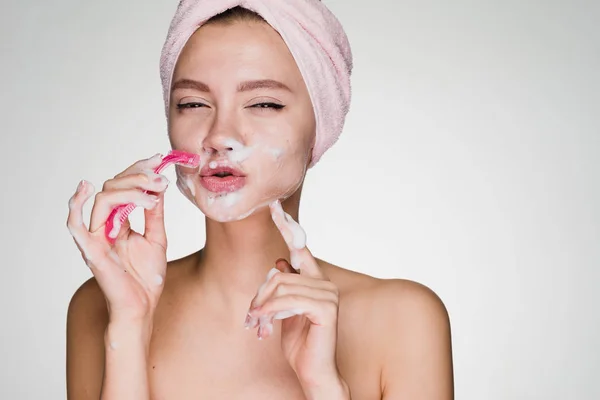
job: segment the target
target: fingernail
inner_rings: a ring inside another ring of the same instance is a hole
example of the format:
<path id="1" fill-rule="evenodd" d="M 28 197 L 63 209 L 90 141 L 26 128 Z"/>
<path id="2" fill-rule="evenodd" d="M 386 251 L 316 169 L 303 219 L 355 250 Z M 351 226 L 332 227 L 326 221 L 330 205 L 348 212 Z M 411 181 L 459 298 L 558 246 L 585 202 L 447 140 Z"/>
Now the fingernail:
<path id="1" fill-rule="evenodd" d="M 259 340 L 261 340 L 265 338 L 268 338 L 273 332 L 273 324 L 267 319 L 262 319 L 261 317 L 261 322 L 258 329 L 257 335 Z"/>
<path id="2" fill-rule="evenodd" d="M 269 322 L 266 326 L 266 337 L 268 337 L 273 333 L 273 329 L 274 329 L 273 323 Z"/>
<path id="3" fill-rule="evenodd" d="M 245 319 L 244 326 L 246 329 L 250 329 L 256 327 L 257 323 L 258 323 L 258 319 L 252 316 L 250 312 L 248 312 Z"/>
<path id="4" fill-rule="evenodd" d="M 265 326 L 262 324 L 260 324 L 257 331 L 257 336 L 259 340 L 262 340 L 264 338 L 265 332 Z"/>
<path id="5" fill-rule="evenodd" d="M 85 180 L 81 180 L 78 185 L 76 191 L 78 193 L 82 190 L 85 184 Z"/>
<path id="6" fill-rule="evenodd" d="M 274 268 L 270 269 L 267 275 L 267 280 L 271 279 L 274 275 L 281 272 L 277 268 Z"/>
<path id="7" fill-rule="evenodd" d="M 165 176 L 161 175 L 158 176 L 153 179 L 153 181 L 154 183 L 168 185 L 170 182 Z"/>

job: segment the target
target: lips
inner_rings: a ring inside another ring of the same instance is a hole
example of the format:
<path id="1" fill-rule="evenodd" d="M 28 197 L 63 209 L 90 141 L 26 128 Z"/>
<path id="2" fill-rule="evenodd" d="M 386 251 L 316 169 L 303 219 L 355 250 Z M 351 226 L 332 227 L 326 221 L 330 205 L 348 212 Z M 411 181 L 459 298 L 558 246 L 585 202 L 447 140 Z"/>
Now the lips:
<path id="1" fill-rule="evenodd" d="M 200 182 L 203 187 L 209 191 L 215 193 L 226 193 L 233 192 L 242 188 L 246 182 L 246 177 L 241 171 L 229 166 L 217 166 L 214 168 L 210 168 L 210 164 L 202 168 L 200 172 Z"/>

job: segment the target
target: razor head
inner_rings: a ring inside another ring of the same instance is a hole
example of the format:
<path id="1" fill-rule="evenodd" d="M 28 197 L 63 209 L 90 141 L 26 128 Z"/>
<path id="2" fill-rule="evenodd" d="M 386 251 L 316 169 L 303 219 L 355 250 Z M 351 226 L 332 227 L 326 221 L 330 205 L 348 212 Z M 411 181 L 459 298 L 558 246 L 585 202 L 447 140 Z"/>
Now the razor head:
<path id="1" fill-rule="evenodd" d="M 168 155 L 163 158 L 163 161 L 168 161 L 175 164 L 187 167 L 195 167 L 199 166 L 200 162 L 200 156 L 197 154 L 187 152 L 179 150 L 171 150 Z"/>
<path id="2" fill-rule="evenodd" d="M 130 203 L 120 205 L 114 208 L 107 219 L 105 226 L 105 235 L 108 241 L 113 244 L 121 226 L 127 219 L 129 215 L 136 207 L 134 203 Z M 174 164 L 189 168 L 197 168 L 200 164 L 200 156 L 197 154 L 187 152 L 179 150 L 172 150 L 163 158 L 159 166 L 154 169 L 154 173 L 159 173 L 165 168 L 172 164 Z"/>
<path id="3" fill-rule="evenodd" d="M 191 153 L 179 150 L 171 150 L 162 160 L 161 164 L 156 168 L 154 172 L 158 173 L 168 166 L 174 164 L 185 167 L 190 168 L 197 168 L 200 164 L 200 158 L 199 154 Z"/>

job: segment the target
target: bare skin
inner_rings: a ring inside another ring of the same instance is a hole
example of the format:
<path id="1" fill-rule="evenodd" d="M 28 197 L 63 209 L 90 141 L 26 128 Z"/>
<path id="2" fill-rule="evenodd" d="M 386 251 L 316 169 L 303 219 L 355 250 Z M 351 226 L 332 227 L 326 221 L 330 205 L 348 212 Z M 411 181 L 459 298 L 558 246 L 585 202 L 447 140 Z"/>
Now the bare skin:
<path id="1" fill-rule="evenodd" d="M 365 400 L 402 398 L 421 399 L 451 399 L 453 390 L 449 323 L 445 309 L 435 294 L 420 284 L 405 280 L 381 280 L 341 268 L 319 260 L 319 264 L 340 290 L 340 299 L 337 352 L 338 368 L 349 386 L 353 400 Z M 194 399 L 198 398 L 249 399 L 305 399 L 294 373 L 282 358 L 279 342 L 279 326 L 275 327 L 274 336 L 261 341 L 257 340 L 256 334 L 243 329 L 243 314 L 231 319 L 212 304 L 217 300 L 198 291 L 196 263 L 201 253 L 169 263 L 165 288 L 155 315 L 148 367 L 148 372 L 152 385 L 153 399 Z M 69 399 L 98 399 L 102 383 L 105 350 L 104 335 L 108 321 L 108 313 L 103 295 L 93 277 L 79 289 L 70 306 L 68 361 Z M 399 356 L 390 366 L 388 357 L 392 347 Z"/>
<path id="2" fill-rule="evenodd" d="M 225 223 L 206 217 L 206 244 L 201 251 L 166 264 L 163 208 L 164 183 L 153 183 L 144 173 L 153 161 L 138 162 L 106 183 L 96 198 L 89 228 L 81 220 L 81 206 L 93 194 L 89 187 L 82 188 L 71 200 L 68 227 L 95 277 L 83 284 L 69 304 L 67 334 L 67 385 L 69 399 L 274 399 L 390 399 L 442 400 L 454 398 L 449 317 L 440 299 L 429 289 L 412 281 L 378 279 L 338 267 L 313 257 L 306 247 L 298 251 L 302 269 L 298 274 L 285 259 L 294 264 L 293 249 L 284 239 L 287 228 L 279 225 L 273 208 L 260 208 L 245 219 Z M 281 206 L 297 222 L 301 186 L 289 197 L 284 193 L 301 182 L 310 156 L 314 121 L 306 88 L 286 47 L 270 27 L 259 23 L 199 28 L 182 54 L 173 80 L 190 79 L 203 82 L 211 89 L 184 87 L 173 92 L 170 120 L 170 137 L 173 148 L 199 153 L 208 149 L 216 157 L 228 153 L 228 138 L 252 145 L 254 139 L 276 145 L 283 134 L 292 151 L 278 159 L 279 171 L 271 180 L 249 180 L 248 193 L 268 193 L 285 198 Z M 108 246 L 103 235 L 104 221 L 113 206 L 132 201 L 145 208 L 146 233 L 133 233 L 125 223 L 114 247 Z M 243 329 L 249 309 L 254 316 L 283 299 L 287 299 L 309 309 L 308 313 L 274 321 L 274 332 L 258 341 L 256 328 Z M 254 79 L 271 79 L 283 82 L 289 90 L 262 87 L 243 93 L 235 90 L 239 83 Z M 212 212 L 200 187 L 181 190 L 209 217 Z M 250 158 L 246 165 L 249 178 L 272 169 L 267 158 Z M 264 299 L 256 294 L 268 271 L 275 266 L 283 273 L 272 276 Z M 303 336 L 301 346 L 286 346 L 282 331 L 288 339 L 298 325 Z M 269 101 L 285 104 L 283 111 L 254 106 Z M 239 204 L 240 210 L 255 207 L 251 194 Z M 178 111 L 177 104 L 195 102 L 201 106 Z M 155 200 L 140 195 L 142 188 L 159 194 Z"/>

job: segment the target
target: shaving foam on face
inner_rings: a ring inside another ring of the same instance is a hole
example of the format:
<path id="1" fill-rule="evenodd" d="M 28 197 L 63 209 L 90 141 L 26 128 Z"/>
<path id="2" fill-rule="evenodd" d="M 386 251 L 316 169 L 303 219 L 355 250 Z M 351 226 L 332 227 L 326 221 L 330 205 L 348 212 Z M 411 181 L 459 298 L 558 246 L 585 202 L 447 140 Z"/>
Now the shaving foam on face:
<path id="1" fill-rule="evenodd" d="M 246 212 L 242 214 L 237 217 L 237 220 L 242 220 L 255 213 L 258 209 L 262 209 L 263 208 L 268 207 L 271 201 L 267 201 L 267 202 L 262 203 L 252 208 Z"/>
<path id="2" fill-rule="evenodd" d="M 190 176 L 178 174 L 178 189 L 209 218 L 219 222 L 239 221 L 250 216 L 259 210 L 266 208 L 274 199 L 286 199 L 300 188 L 304 178 L 310 152 L 302 146 L 298 146 L 278 132 L 255 133 L 244 137 L 244 144 L 233 138 L 227 138 L 221 142 L 221 149 L 217 155 L 213 147 L 208 153 L 209 157 L 200 161 L 202 165 L 205 161 L 211 170 L 223 165 L 241 170 L 246 176 L 246 184 L 241 188 L 233 192 L 223 193 L 212 193 L 202 186 L 198 175 Z M 291 242 L 295 239 L 290 237 Z"/>
<path id="3" fill-rule="evenodd" d="M 212 86 L 212 112 L 192 123 L 185 113 L 175 112 L 175 106 L 168 109 L 168 128 L 170 141 L 174 147 L 204 149 L 211 150 L 205 154 L 207 162 L 228 160 L 235 167 L 246 175 L 245 184 L 238 201 L 231 202 L 227 199 L 211 198 L 202 180 L 194 181 L 198 206 L 209 219 L 223 222 L 250 216 L 276 199 L 285 199 L 294 194 L 301 186 L 314 148 L 316 129 L 314 109 L 296 70 L 287 67 L 282 70 L 281 65 L 293 66 L 293 62 L 284 46 L 276 52 L 271 45 L 249 47 L 238 41 L 229 42 L 224 38 L 226 44 L 235 46 L 235 51 L 214 52 L 218 46 L 213 37 L 205 36 L 200 29 L 192 37 L 183 50 L 195 56 L 177 58 L 177 67 L 173 71 L 173 81 L 189 76 L 195 76 Z M 263 76 L 278 76 L 290 86 L 296 96 L 279 99 L 283 103 L 290 103 L 290 112 L 269 109 L 261 110 L 247 105 L 236 89 L 240 78 L 248 75 L 248 70 Z M 171 101 L 179 102 L 187 95 L 181 92 L 173 92 Z"/>
<path id="4" fill-rule="evenodd" d="M 189 176 L 185 176 L 187 177 L 184 177 L 183 181 L 188 189 L 190 193 L 191 196 L 195 199 L 196 192 L 193 181 L 192 180 Z"/>
<path id="5" fill-rule="evenodd" d="M 274 184 L 279 185 L 282 178 L 280 172 L 282 168 L 283 160 L 279 160 L 285 152 L 282 148 L 265 145 L 245 146 L 234 140 L 227 140 L 228 147 L 232 149 L 228 154 L 230 160 L 241 160 L 251 162 L 248 158 L 252 155 L 264 161 L 271 159 L 278 161 L 275 165 L 271 162 L 262 169 L 254 169 L 249 172 L 250 183 L 237 191 L 221 194 L 208 193 L 206 199 L 209 217 L 222 222 L 242 220 L 253 214 L 258 210 L 265 208 L 276 198 L 287 198 L 300 187 L 302 175 L 299 181 L 284 191 L 278 190 L 269 190 L 269 195 L 259 194 L 260 187 L 256 187 L 251 183 L 258 182 L 263 186 Z M 218 162 L 209 162 L 209 168 L 218 168 Z M 248 165 L 242 161 L 241 166 Z"/>
<path id="6" fill-rule="evenodd" d="M 273 157 L 276 161 L 277 160 L 281 157 L 283 153 L 283 149 L 279 148 L 267 148 L 266 151 L 270 153 Z"/>
<path id="7" fill-rule="evenodd" d="M 190 201 L 197 206 L 196 197 L 196 193 L 192 179 L 188 176 L 184 175 L 178 168 L 176 171 L 177 180 L 176 181 L 176 185 L 180 192 Z"/>
<path id="8" fill-rule="evenodd" d="M 237 203 L 242 199 L 243 195 L 243 189 L 238 191 L 218 194 L 209 194 L 207 199 L 207 203 L 209 207 L 219 208 L 215 212 L 220 220 L 225 221 L 229 221 L 235 219 L 235 216 L 228 212 Z"/>
<path id="9" fill-rule="evenodd" d="M 247 159 L 251 155 L 253 151 L 253 147 L 243 145 L 243 144 L 233 138 L 229 138 L 224 141 L 224 145 L 232 149 L 228 153 L 228 158 L 231 162 L 236 163 L 241 163 Z"/>
<path id="10" fill-rule="evenodd" d="M 223 198 L 224 206 L 225 207 L 229 208 L 233 206 L 241 199 L 241 195 L 240 190 L 236 192 L 227 193 Z"/>

